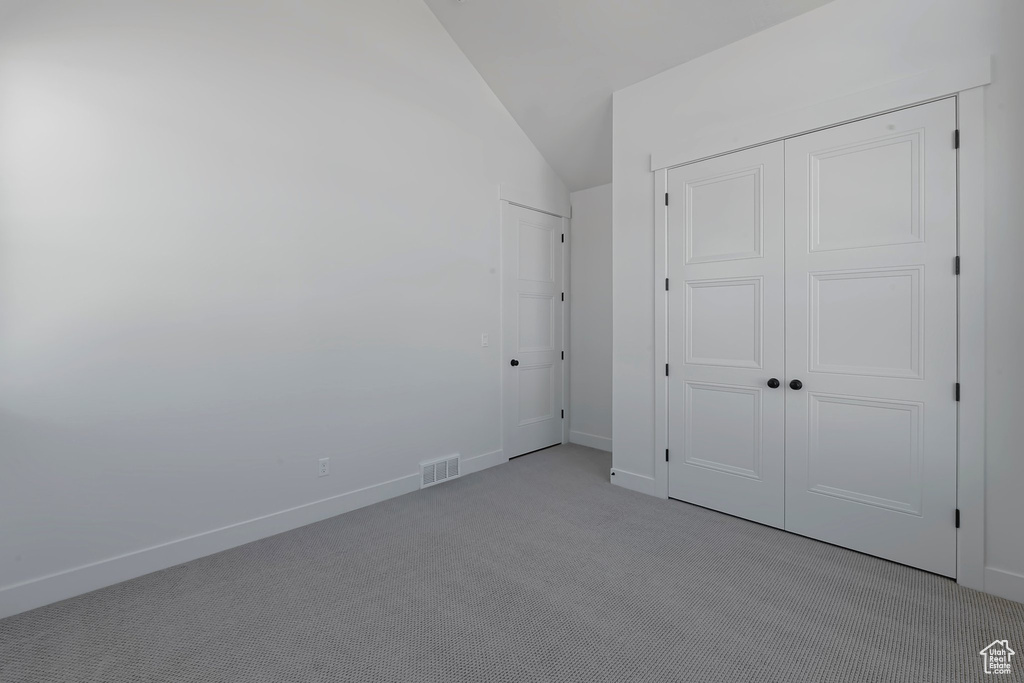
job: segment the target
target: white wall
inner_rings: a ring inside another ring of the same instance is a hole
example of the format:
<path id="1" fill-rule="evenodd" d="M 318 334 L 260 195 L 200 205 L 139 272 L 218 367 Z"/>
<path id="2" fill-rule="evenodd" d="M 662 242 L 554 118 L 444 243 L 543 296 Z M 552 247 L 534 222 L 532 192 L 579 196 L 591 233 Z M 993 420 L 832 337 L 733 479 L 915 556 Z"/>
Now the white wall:
<path id="1" fill-rule="evenodd" d="M 607 184 L 572 193 L 570 294 L 571 335 L 569 356 L 571 384 L 570 413 L 570 438 L 572 442 L 610 451 L 612 442 L 612 394 L 611 371 L 612 362 L 611 253 L 612 185 Z"/>
<path id="2" fill-rule="evenodd" d="M 988 177 L 988 338 L 987 565 L 1024 576 L 1024 476 L 1024 423 L 1019 419 L 1024 403 L 1024 365 L 1019 360 L 1020 339 L 1024 337 L 1024 311 L 1015 298 L 1024 286 L 1024 269 L 1018 267 L 1024 255 L 1024 206 L 1019 189 L 1024 180 L 1020 123 L 1024 117 L 1020 33 L 1024 27 L 1019 0 L 839 0 L 614 94 L 613 186 L 613 297 L 614 467 L 634 484 L 653 481 L 655 471 L 654 426 L 653 286 L 654 182 L 649 155 L 681 138 L 694 139 L 709 131 L 796 109 L 909 76 L 966 55 L 995 51 L 994 82 L 987 93 Z M 1009 577 L 1001 592 L 1024 600 L 1024 577 Z"/>
<path id="3" fill-rule="evenodd" d="M 993 82 L 986 94 L 987 141 L 986 208 L 986 384 L 986 565 L 986 588 L 1024 602 L 1024 427 L 1024 361 L 1020 360 L 1024 331 L 1024 305 L 1020 302 L 1024 285 L 1024 165 L 1024 42 L 1024 4 L 1019 0 L 1000 0 Z"/>
<path id="4" fill-rule="evenodd" d="M 6 20 L 0 30 L 0 430 L 0 616 L 416 487 L 419 461 L 453 453 L 500 461 L 500 345 L 480 346 L 481 333 L 499 340 L 499 184 L 504 182 L 557 205 L 568 203 L 566 189 L 420 0 L 310 0 L 298 3 L 37 0 Z M 331 457 L 331 476 L 316 478 L 317 458 Z M 385 486 L 316 505 L 308 504 L 385 482 Z"/>

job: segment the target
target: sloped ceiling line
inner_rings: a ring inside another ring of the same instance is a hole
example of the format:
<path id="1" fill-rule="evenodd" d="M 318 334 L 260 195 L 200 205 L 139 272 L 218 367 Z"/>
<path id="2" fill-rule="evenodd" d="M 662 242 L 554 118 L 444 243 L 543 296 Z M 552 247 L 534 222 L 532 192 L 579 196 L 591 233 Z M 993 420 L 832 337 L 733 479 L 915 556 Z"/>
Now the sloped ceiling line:
<path id="1" fill-rule="evenodd" d="M 611 182 L 611 93 L 825 4 L 828 0 L 583 0 L 424 0 L 435 15 L 572 192 Z"/>

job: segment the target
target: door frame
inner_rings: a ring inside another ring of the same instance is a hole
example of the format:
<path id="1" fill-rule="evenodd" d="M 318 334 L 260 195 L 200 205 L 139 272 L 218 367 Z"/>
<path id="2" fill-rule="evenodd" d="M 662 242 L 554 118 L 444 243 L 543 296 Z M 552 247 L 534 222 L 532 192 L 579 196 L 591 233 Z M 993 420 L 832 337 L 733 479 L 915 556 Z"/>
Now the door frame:
<path id="1" fill-rule="evenodd" d="M 498 364 L 499 382 L 499 430 L 503 461 L 519 455 L 510 455 L 505 427 L 504 395 L 505 397 L 504 363 L 508 357 L 505 346 L 505 336 L 506 312 L 504 308 L 504 239 L 506 227 L 504 219 L 503 204 L 515 206 L 559 218 L 565 241 L 561 241 L 562 277 L 561 289 L 564 294 L 561 313 L 562 329 L 562 351 L 565 356 L 562 360 L 562 406 L 563 416 L 561 428 L 562 445 L 569 442 L 569 409 L 568 400 L 570 385 L 570 376 L 568 358 L 568 350 L 570 346 L 569 316 L 571 299 L 570 286 L 570 268 L 571 217 L 508 199 L 503 185 L 498 207 L 499 219 L 498 277 L 499 281 L 499 348 L 500 360 Z M 571 206 L 567 213 L 571 213 Z"/>
<path id="2" fill-rule="evenodd" d="M 958 374 L 961 390 L 957 413 L 957 506 L 960 512 L 960 525 L 957 531 L 957 583 L 972 588 L 985 591 L 985 186 L 984 86 L 991 83 L 991 55 L 983 55 L 787 113 L 672 145 L 674 152 L 657 151 L 651 154 L 651 170 L 654 176 L 654 309 L 655 313 L 654 386 L 654 478 L 649 493 L 668 499 L 668 382 L 663 369 L 668 361 L 668 295 L 665 282 L 670 276 L 668 265 L 668 208 L 666 201 L 668 169 L 698 161 L 950 97 L 956 98 L 960 146 L 958 150 L 958 253 L 961 263 L 957 297 Z"/>

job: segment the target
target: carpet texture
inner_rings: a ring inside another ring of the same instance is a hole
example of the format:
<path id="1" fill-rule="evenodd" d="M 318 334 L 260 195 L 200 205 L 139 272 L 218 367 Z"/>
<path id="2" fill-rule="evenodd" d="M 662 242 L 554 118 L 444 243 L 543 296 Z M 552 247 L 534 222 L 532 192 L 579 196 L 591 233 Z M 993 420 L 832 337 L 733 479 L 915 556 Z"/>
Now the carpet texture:
<path id="1" fill-rule="evenodd" d="M 200 683 L 438 681 L 658 681 L 882 681 L 917 682 L 986 680 L 979 651 L 995 639 L 1007 639 L 1020 655 L 1008 680 L 1024 680 L 1024 605 L 964 589 L 947 579 L 678 502 L 658 500 L 608 484 L 609 454 L 577 446 L 560 446 L 466 477 L 95 592 L 0 621 L 0 679 L 3 683 L 148 682 Z"/>

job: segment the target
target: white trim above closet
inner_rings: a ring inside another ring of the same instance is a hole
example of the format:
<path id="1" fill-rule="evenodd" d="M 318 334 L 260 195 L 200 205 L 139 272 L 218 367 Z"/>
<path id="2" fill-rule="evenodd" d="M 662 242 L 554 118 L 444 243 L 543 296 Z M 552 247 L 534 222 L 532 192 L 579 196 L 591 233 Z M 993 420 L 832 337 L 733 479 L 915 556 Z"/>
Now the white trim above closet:
<path id="1" fill-rule="evenodd" d="M 655 171 L 782 139 L 943 97 L 991 83 L 992 77 L 991 55 L 983 55 L 915 74 L 807 107 L 743 124 L 702 131 L 700 137 L 666 142 L 665 149 L 652 151 L 651 170 Z"/>

